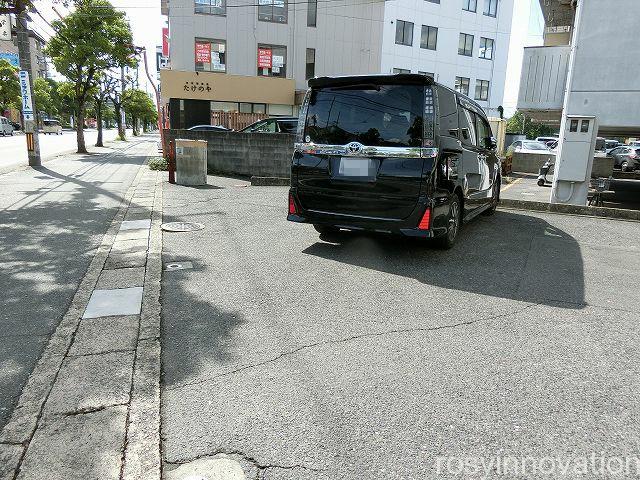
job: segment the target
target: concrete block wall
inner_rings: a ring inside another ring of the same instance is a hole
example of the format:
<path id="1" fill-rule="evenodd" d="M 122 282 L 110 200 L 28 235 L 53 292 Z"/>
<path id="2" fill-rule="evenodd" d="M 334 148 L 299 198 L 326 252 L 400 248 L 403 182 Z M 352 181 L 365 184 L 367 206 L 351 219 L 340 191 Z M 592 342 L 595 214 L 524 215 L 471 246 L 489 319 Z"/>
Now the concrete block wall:
<path id="1" fill-rule="evenodd" d="M 172 129 L 167 131 L 167 140 L 174 140 L 178 138 L 196 140 L 204 140 L 208 142 L 207 153 L 208 151 L 207 163 L 209 172 L 217 172 L 235 175 L 281 177 L 290 177 L 290 165 L 293 151 L 295 136 L 290 134 L 243 133 L 235 132 L 200 131 L 178 130 Z"/>

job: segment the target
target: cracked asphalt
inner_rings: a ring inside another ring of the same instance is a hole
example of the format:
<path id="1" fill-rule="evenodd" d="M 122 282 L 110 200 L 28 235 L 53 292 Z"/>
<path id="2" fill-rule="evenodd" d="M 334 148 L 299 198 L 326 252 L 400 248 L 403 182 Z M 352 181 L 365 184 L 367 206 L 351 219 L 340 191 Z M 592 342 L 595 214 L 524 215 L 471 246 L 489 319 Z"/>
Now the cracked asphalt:
<path id="1" fill-rule="evenodd" d="M 164 185 L 164 221 L 201 221 L 204 231 L 163 234 L 164 262 L 192 261 L 194 269 L 164 272 L 162 286 L 162 425 L 165 474 L 193 461 L 234 460 L 249 480 L 462 478 L 459 472 L 438 470 L 439 458 L 522 456 L 636 455 L 640 437 L 640 360 L 637 292 L 640 269 L 640 224 L 605 219 L 501 210 L 491 217 L 480 217 L 463 228 L 457 247 L 445 252 L 411 239 L 347 234 L 321 239 L 311 226 L 286 223 L 286 187 L 250 187 L 240 180 L 210 176 L 206 189 Z M 559 478 L 528 473 L 507 478 Z"/>

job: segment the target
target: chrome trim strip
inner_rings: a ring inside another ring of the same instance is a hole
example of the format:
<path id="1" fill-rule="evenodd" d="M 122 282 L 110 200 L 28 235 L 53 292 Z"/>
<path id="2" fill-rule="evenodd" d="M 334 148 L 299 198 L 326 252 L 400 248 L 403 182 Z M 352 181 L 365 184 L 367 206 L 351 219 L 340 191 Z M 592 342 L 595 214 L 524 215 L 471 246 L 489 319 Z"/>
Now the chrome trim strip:
<path id="1" fill-rule="evenodd" d="M 355 155 L 350 153 L 347 145 L 329 145 L 309 143 L 294 143 L 295 151 L 301 153 L 323 155 L 348 156 L 371 158 L 377 157 L 392 158 L 435 158 L 438 154 L 438 148 L 414 147 L 380 147 L 364 146 L 361 152 Z"/>

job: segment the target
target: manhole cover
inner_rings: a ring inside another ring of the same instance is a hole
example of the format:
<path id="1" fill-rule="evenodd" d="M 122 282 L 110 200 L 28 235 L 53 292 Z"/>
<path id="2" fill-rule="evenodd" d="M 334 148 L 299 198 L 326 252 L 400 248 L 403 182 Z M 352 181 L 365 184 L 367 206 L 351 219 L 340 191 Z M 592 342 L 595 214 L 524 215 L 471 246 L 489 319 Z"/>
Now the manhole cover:
<path id="1" fill-rule="evenodd" d="M 161 224 L 161 229 L 165 231 L 174 232 L 187 232 L 200 230 L 204 228 L 204 225 L 200 223 L 190 222 L 170 222 Z"/>
<path id="2" fill-rule="evenodd" d="M 192 262 L 184 261 L 186 262 L 173 262 L 165 264 L 165 271 L 180 270 L 190 269 L 194 268 Z"/>

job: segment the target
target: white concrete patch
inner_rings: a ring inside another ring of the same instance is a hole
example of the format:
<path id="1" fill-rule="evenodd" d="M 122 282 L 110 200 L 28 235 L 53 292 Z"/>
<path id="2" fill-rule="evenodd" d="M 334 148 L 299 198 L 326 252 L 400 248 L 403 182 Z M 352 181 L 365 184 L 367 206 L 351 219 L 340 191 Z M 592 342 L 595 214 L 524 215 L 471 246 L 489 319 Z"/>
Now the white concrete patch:
<path id="1" fill-rule="evenodd" d="M 184 464 L 173 470 L 166 473 L 165 480 L 247 480 L 240 463 L 223 455 L 212 458 L 202 458 L 189 463 Z"/>
<path id="2" fill-rule="evenodd" d="M 165 264 L 165 268 L 164 269 L 165 271 L 180 270 L 190 269 L 194 268 L 192 262 L 188 261 L 183 261 L 185 262 L 173 262 Z"/>
<path id="3" fill-rule="evenodd" d="M 142 220 L 130 220 L 121 222 L 120 231 L 126 230 L 141 229 L 149 229 L 151 224 L 151 219 L 144 219 Z"/>
<path id="4" fill-rule="evenodd" d="M 91 297 L 82 318 L 94 318 L 110 316 L 131 315 L 140 314 L 142 301 L 143 287 L 134 287 L 130 288 L 102 290 L 97 289 L 92 292 Z"/>

